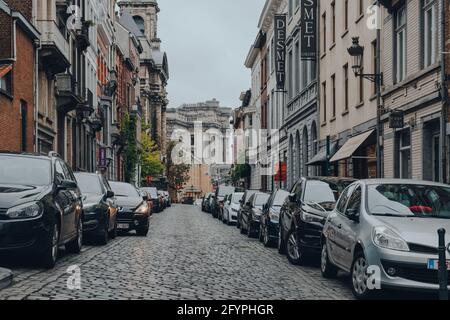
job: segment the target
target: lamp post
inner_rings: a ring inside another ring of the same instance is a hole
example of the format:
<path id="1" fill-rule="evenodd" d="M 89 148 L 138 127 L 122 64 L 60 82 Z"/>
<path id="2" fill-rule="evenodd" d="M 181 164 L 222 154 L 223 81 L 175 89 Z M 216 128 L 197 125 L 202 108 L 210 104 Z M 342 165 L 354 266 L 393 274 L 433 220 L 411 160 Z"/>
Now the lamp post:
<path id="1" fill-rule="evenodd" d="M 382 136 L 381 117 L 382 106 L 381 103 L 381 88 L 383 77 L 380 68 L 380 52 L 381 54 L 380 45 L 380 30 L 377 30 L 377 59 L 376 72 L 373 74 L 366 74 L 362 72 L 363 68 L 362 63 L 364 51 L 364 47 L 360 46 L 359 41 L 359 37 L 352 37 L 352 46 L 348 48 L 348 52 L 353 59 L 352 66 L 353 71 L 356 77 L 361 77 L 375 83 L 376 87 L 377 105 L 376 132 L 376 159 L 377 157 L 376 172 L 377 178 L 381 178 L 383 176 L 382 171 L 382 155 L 381 148 L 382 144 L 381 140 Z"/>

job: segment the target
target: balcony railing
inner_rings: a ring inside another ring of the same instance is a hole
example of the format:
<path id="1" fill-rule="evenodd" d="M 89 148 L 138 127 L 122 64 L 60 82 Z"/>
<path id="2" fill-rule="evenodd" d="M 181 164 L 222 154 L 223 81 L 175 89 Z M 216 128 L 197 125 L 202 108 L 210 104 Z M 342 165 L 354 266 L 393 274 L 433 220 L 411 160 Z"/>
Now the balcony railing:
<path id="1" fill-rule="evenodd" d="M 317 82 L 315 81 L 310 84 L 298 95 L 292 100 L 288 103 L 287 108 L 287 118 L 288 118 L 299 112 L 306 106 L 307 106 L 317 98 Z"/>

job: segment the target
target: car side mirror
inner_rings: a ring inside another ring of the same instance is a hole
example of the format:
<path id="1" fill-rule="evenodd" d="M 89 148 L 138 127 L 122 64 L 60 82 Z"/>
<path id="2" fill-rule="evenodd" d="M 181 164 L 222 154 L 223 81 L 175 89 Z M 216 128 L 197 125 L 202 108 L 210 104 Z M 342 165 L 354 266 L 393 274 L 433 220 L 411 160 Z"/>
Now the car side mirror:
<path id="1" fill-rule="evenodd" d="M 348 209 L 346 212 L 346 214 L 349 220 L 359 223 L 359 220 L 360 214 L 358 209 Z"/>
<path id="2" fill-rule="evenodd" d="M 62 180 L 57 187 L 57 190 L 61 190 L 76 189 L 78 186 L 76 182 L 69 180 Z"/>
<path id="3" fill-rule="evenodd" d="M 115 194 L 113 191 L 109 190 L 106 192 L 105 198 L 107 199 L 114 198 Z"/>
<path id="4" fill-rule="evenodd" d="M 296 202 L 296 197 L 295 193 L 291 193 L 289 196 L 289 201 L 292 202 Z"/>
<path id="5" fill-rule="evenodd" d="M 247 202 L 246 205 L 247 206 L 251 207 L 251 202 Z"/>

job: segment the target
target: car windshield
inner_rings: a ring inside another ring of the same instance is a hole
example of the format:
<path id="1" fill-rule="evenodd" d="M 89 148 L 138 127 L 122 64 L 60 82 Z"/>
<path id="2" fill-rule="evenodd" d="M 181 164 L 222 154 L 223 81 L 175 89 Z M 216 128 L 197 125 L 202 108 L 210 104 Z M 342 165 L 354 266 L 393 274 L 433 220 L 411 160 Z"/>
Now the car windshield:
<path id="1" fill-rule="evenodd" d="M 372 185 L 368 186 L 368 209 L 370 213 L 374 215 L 399 216 L 410 216 L 426 218 L 450 218 L 450 188 L 434 185 L 390 184 L 380 184 L 378 185 Z"/>
<path id="2" fill-rule="evenodd" d="M 103 193 L 102 190 L 99 179 L 98 177 L 94 175 L 86 174 L 75 173 L 74 175 L 75 175 L 78 185 L 80 189 L 83 194 L 94 194 L 99 195 Z"/>
<path id="3" fill-rule="evenodd" d="M 156 198 L 158 197 L 157 190 L 158 189 L 152 188 L 143 188 L 143 190 L 149 194 L 151 198 L 155 199 Z"/>
<path id="4" fill-rule="evenodd" d="M 257 196 L 256 194 L 255 205 L 256 206 L 261 206 L 267 203 L 267 201 L 270 196 L 269 194 L 258 194 Z"/>
<path id="5" fill-rule="evenodd" d="M 221 186 L 220 188 L 219 186 L 218 195 L 219 197 L 223 197 L 234 192 L 235 188 L 233 187 Z"/>
<path id="6" fill-rule="evenodd" d="M 140 197 L 140 196 L 138 192 L 135 187 L 134 188 L 131 184 L 123 183 L 111 182 L 110 184 L 113 191 L 117 197 Z"/>
<path id="7" fill-rule="evenodd" d="M 342 182 L 336 183 L 327 181 L 315 180 L 310 180 L 306 182 L 306 187 L 304 197 L 304 202 L 308 203 L 327 204 L 334 204 L 338 200 L 341 193 L 351 182 Z"/>
<path id="8" fill-rule="evenodd" d="M 286 199 L 289 195 L 289 193 L 285 191 L 281 190 L 277 192 L 273 201 L 273 206 L 280 207 L 282 206 Z"/>
<path id="9" fill-rule="evenodd" d="M 239 202 L 242 198 L 244 193 L 234 193 L 231 198 L 231 202 L 234 204 L 238 204 Z"/>
<path id="10" fill-rule="evenodd" d="M 252 195 L 256 193 L 258 191 L 250 190 L 246 192 L 245 197 L 243 200 L 244 200 L 244 203 L 246 203 Z"/>
<path id="11" fill-rule="evenodd" d="M 51 160 L 33 158 L 29 157 L 0 156 L 0 184 L 13 185 L 40 186 L 49 185 L 51 182 Z"/>

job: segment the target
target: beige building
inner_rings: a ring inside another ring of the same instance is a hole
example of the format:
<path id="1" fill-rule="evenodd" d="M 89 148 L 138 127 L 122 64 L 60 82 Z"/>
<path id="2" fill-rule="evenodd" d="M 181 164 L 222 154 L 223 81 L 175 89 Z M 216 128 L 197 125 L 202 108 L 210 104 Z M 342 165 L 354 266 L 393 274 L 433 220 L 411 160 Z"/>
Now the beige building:
<path id="1" fill-rule="evenodd" d="M 440 54 L 441 49 L 440 32 L 440 0 L 428 0 L 426 1 L 389 1 L 389 11 L 385 8 L 383 12 L 382 26 L 383 50 L 382 59 L 384 66 L 384 87 L 383 95 L 385 111 L 384 119 L 384 177 L 409 178 L 440 181 L 442 162 L 442 137 L 440 121 L 443 104 L 440 96 L 441 78 Z M 390 129 L 388 119 L 389 111 L 400 110 L 404 113 L 404 127 L 400 129 Z"/>
<path id="2" fill-rule="evenodd" d="M 232 160 L 232 147 L 231 126 L 230 122 L 232 114 L 232 108 L 220 107 L 220 102 L 215 99 L 206 102 L 191 104 L 184 104 L 177 108 L 167 108 L 167 136 L 169 140 L 180 141 L 187 143 L 190 147 L 193 156 L 191 160 L 193 161 L 189 175 L 190 179 L 186 184 L 186 189 L 193 189 L 199 191 L 199 195 L 213 191 L 214 186 L 228 181 Z M 202 139 L 201 146 L 201 153 L 195 153 L 194 145 L 197 145 L 197 139 Z M 201 128 L 202 138 L 195 136 L 195 126 L 201 123 Z M 221 143 L 215 144 L 209 144 L 216 139 L 222 139 Z M 229 130 L 230 135 L 227 135 L 227 130 Z"/>
<path id="3" fill-rule="evenodd" d="M 320 108 L 320 147 L 322 154 L 326 152 L 328 140 L 331 159 L 330 160 L 330 174 L 360 178 L 376 178 L 376 158 L 375 154 L 376 146 L 376 112 L 377 104 L 375 87 L 374 83 L 363 78 L 355 76 L 352 69 L 352 58 L 346 50 L 352 45 L 352 37 L 359 37 L 359 44 L 365 48 L 361 72 L 369 74 L 375 73 L 376 67 L 376 30 L 370 30 L 367 26 L 367 8 L 374 2 L 369 0 L 351 1 L 321 0 L 320 5 L 320 82 L 319 86 Z"/>

